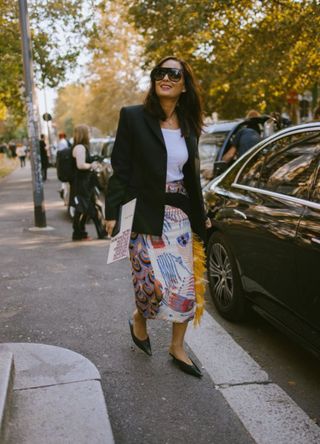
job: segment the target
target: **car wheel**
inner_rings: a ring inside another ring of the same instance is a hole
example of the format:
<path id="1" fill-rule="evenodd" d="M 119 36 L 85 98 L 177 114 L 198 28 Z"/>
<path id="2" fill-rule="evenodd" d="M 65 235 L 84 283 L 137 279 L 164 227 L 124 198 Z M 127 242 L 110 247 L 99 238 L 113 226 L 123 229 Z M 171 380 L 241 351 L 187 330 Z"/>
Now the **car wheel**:
<path id="1" fill-rule="evenodd" d="M 224 236 L 220 233 L 213 233 L 208 242 L 207 255 L 207 266 L 210 292 L 218 312 L 226 319 L 234 321 L 238 321 L 244 319 L 247 312 L 247 304 L 234 257 L 228 244 Z"/>

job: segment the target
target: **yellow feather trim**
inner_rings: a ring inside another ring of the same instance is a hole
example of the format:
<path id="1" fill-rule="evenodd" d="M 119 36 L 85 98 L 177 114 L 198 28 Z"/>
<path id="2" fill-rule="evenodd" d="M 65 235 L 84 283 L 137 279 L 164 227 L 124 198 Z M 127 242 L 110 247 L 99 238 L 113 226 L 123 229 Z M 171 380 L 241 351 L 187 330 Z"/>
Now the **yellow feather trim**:
<path id="1" fill-rule="evenodd" d="M 203 243 L 197 235 L 193 232 L 193 260 L 195 289 L 196 305 L 195 314 L 193 323 L 195 327 L 200 324 L 200 319 L 203 314 L 204 310 L 205 300 L 204 295 L 206 290 L 206 286 L 207 280 L 205 279 L 206 271 L 206 256 L 204 247 Z"/>

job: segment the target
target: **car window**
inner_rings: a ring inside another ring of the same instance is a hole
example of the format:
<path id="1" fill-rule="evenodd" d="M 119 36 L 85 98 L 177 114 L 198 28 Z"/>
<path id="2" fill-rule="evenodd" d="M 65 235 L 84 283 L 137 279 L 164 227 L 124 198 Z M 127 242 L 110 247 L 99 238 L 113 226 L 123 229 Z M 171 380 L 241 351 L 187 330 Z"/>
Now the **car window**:
<path id="1" fill-rule="evenodd" d="M 222 146 L 229 132 L 221 131 L 219 132 L 215 132 L 207 134 L 203 134 L 200 138 L 199 143 L 199 153 L 201 164 L 208 164 L 212 167 L 215 158 L 219 150 Z"/>
<path id="2" fill-rule="evenodd" d="M 112 141 L 104 144 L 102 149 L 101 151 L 101 155 L 105 157 L 111 157 L 112 152 L 114 144 L 114 141 Z"/>
<path id="3" fill-rule="evenodd" d="M 308 197 L 313 178 L 312 174 L 315 171 L 320 153 L 320 142 L 319 133 L 309 132 L 287 136 L 270 143 L 257 153 L 247 164 L 239 177 L 238 182 L 244 185 L 255 187 L 274 192 L 302 198 Z"/>
<path id="4" fill-rule="evenodd" d="M 317 176 L 315 184 L 314 193 L 313 191 L 312 201 L 320 204 L 320 158 L 319 160 L 318 167 Z"/>

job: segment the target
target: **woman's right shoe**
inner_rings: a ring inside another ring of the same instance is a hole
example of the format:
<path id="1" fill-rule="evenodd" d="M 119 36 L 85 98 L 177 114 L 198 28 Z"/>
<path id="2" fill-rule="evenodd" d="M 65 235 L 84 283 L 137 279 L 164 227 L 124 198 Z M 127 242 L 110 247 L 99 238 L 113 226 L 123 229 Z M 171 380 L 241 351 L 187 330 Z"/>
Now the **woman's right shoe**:
<path id="1" fill-rule="evenodd" d="M 201 378 L 203 375 L 201 371 L 197 365 L 191 360 L 192 364 L 191 365 L 184 362 L 175 357 L 173 354 L 169 353 L 171 357 L 172 357 L 175 364 L 184 372 L 188 374 L 196 377 Z"/>
<path id="2" fill-rule="evenodd" d="M 134 334 L 133 327 L 133 323 L 132 319 L 129 319 L 128 322 L 129 322 L 130 330 L 133 342 L 135 343 L 137 347 L 138 347 L 144 352 L 148 355 L 151 356 L 152 354 L 150 341 L 148 336 L 147 339 L 143 340 L 139 340 Z"/>

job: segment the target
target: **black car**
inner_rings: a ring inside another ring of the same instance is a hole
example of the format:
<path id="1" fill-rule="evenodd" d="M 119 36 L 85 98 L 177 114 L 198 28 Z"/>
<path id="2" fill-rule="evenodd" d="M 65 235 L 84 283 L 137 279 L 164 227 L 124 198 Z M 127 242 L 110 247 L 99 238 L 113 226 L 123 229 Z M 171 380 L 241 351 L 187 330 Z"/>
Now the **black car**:
<path id="1" fill-rule="evenodd" d="M 205 187 L 204 196 L 212 226 L 208 232 L 207 261 L 210 292 L 217 309 L 222 316 L 230 320 L 237 321 L 245 318 L 249 306 L 280 328 L 291 334 L 304 346 L 320 357 L 320 122 L 293 127 L 283 130 L 264 140 L 250 150 L 225 172 Z"/>

